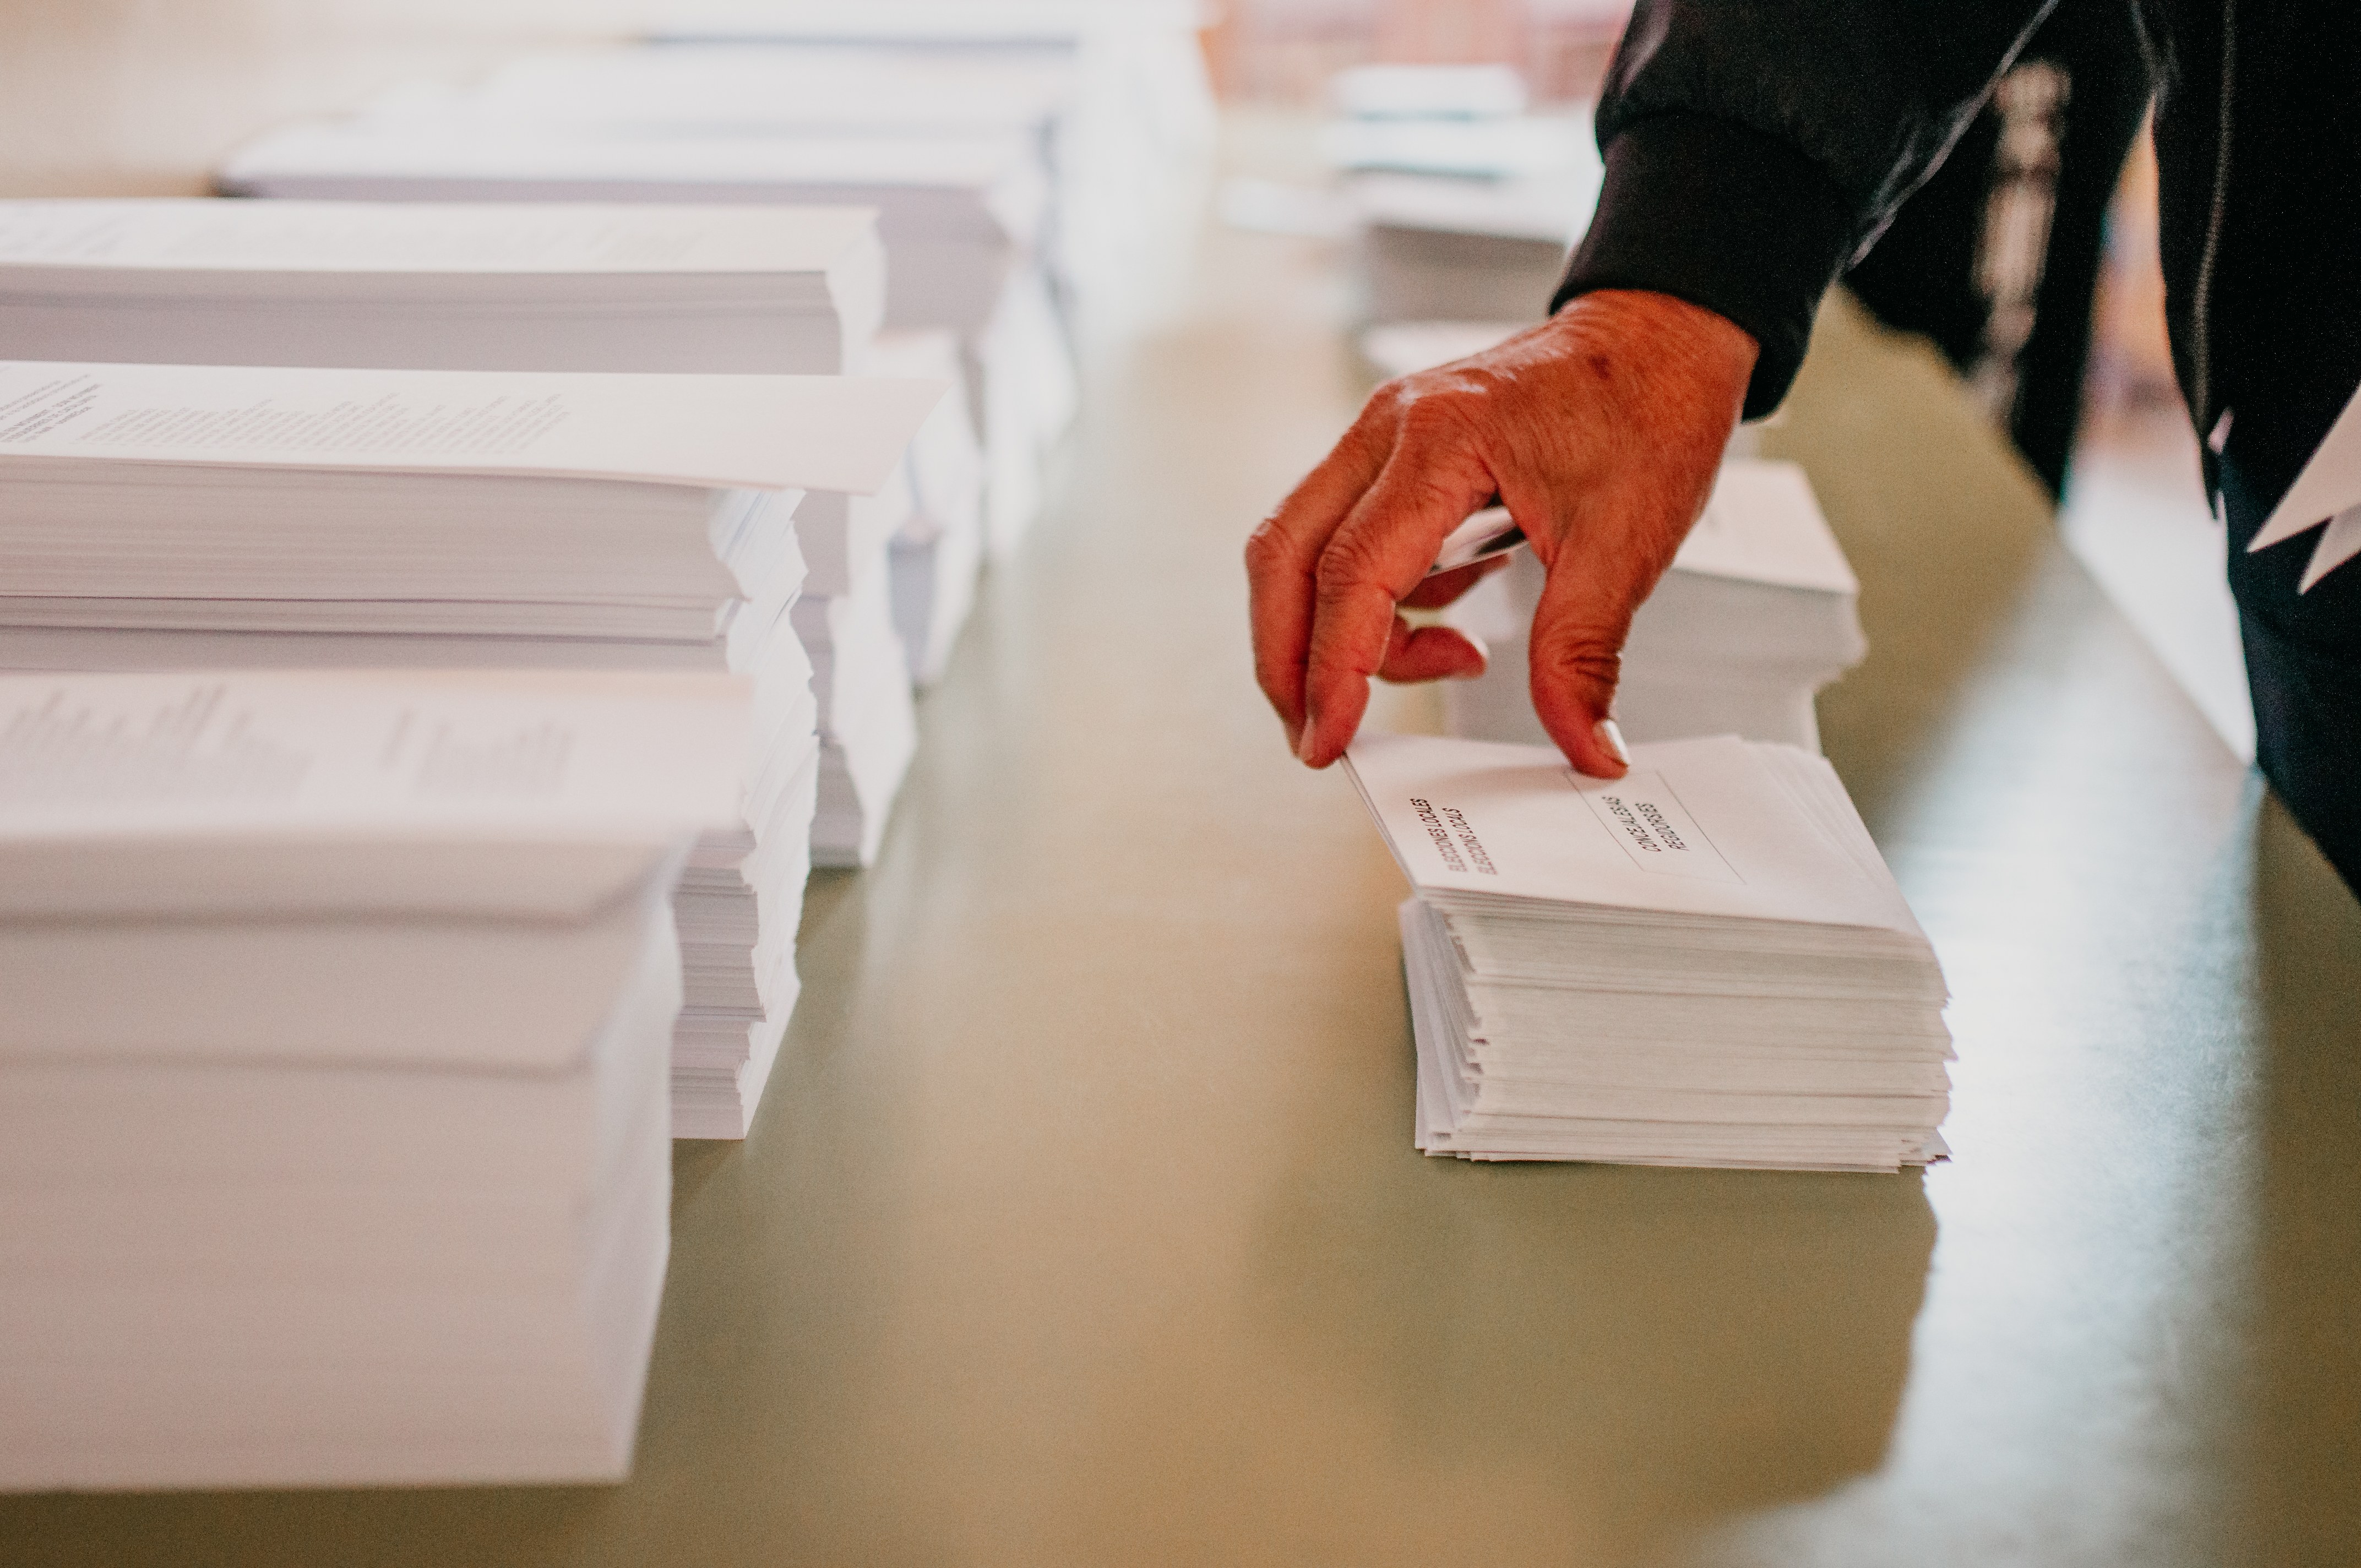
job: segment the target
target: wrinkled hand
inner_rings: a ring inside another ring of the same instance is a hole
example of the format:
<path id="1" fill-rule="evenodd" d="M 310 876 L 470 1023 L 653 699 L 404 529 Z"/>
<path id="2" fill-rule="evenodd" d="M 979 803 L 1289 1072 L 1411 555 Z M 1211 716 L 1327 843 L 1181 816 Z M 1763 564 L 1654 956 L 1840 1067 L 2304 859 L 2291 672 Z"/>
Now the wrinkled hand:
<path id="1" fill-rule="evenodd" d="M 1497 563 L 1425 579 L 1446 534 L 1477 509 L 1505 503 L 1549 574 L 1530 641 L 1532 698 L 1544 728 L 1581 773 L 1619 778 L 1628 761 L 1609 718 L 1622 646 L 1631 620 L 1702 511 L 1756 360 L 1756 341 L 1720 315 L 1662 294 L 1616 291 L 1582 295 L 1549 321 L 1481 354 L 1380 387 L 1346 435 L 1257 531 L 1246 546 L 1257 679 L 1303 762 L 1323 768 L 1343 754 L 1363 718 L 1370 674 L 1399 682 L 1481 674 L 1486 655 L 1470 639 L 1446 627 L 1410 628 L 1397 608 L 1448 603 Z"/>

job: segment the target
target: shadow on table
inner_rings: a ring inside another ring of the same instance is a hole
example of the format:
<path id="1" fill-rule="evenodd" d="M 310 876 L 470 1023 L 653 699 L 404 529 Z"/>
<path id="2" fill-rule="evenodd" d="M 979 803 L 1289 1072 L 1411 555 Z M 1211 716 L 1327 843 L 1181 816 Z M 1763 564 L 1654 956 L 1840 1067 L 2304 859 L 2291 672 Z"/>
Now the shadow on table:
<path id="1" fill-rule="evenodd" d="M 1566 1556 L 1587 1564 L 1650 1561 L 1666 1539 L 1730 1514 L 1812 1497 L 1880 1464 L 1895 1420 L 1937 1228 L 1920 1178 L 1467 1163 L 1411 1158 L 1355 1167 L 1389 1172 L 1377 1189 L 1348 1189 L 1307 1170 L 1261 1225 L 1255 1310 L 1294 1364 L 1333 1378 L 1341 1396 L 1389 1402 L 1400 1442 L 1432 1475 L 1516 1475 L 1583 1524 Z"/>

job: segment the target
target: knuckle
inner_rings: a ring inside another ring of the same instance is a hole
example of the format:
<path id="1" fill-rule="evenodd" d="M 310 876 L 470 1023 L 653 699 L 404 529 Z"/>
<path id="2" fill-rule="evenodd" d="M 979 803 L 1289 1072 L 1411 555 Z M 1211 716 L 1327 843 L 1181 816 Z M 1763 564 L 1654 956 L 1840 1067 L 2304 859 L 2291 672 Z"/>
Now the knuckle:
<path id="1" fill-rule="evenodd" d="M 1402 443 L 1433 445 L 1464 439 L 1467 432 L 1466 411 L 1460 406 L 1462 395 L 1454 388 L 1433 389 L 1404 400 L 1400 408 L 1397 422 Z"/>
<path id="2" fill-rule="evenodd" d="M 1267 518 L 1248 535 L 1244 547 L 1245 563 L 1251 575 L 1261 576 L 1279 569 L 1291 553 L 1283 536 L 1276 527 L 1274 519 Z"/>
<path id="3" fill-rule="evenodd" d="M 1337 535 L 1322 554 L 1315 568 L 1315 584 L 1323 598 L 1334 598 L 1354 593 L 1379 583 L 1379 565 L 1377 542 L 1365 531 Z"/>
<path id="4" fill-rule="evenodd" d="M 1575 636 L 1537 640 L 1532 650 L 1535 673 L 1554 676 L 1560 681 L 1593 688 L 1612 690 L 1620 677 L 1621 658 L 1618 641 L 1594 633 Z"/>

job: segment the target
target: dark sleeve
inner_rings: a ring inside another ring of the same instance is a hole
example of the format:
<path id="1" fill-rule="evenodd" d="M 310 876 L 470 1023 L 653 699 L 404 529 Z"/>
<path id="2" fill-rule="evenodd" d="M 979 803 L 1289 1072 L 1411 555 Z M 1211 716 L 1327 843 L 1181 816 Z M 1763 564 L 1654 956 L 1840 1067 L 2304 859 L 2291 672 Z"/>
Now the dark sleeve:
<path id="1" fill-rule="evenodd" d="M 1609 288 L 1652 289 L 1719 312 L 1755 337 L 1762 350 L 1744 407 L 1749 419 L 1769 412 L 1784 397 L 1801 361 L 1820 296 L 1941 159 L 2052 0 L 1641 0 L 1609 72 L 1597 119 L 1607 174 L 1598 211 L 1553 301 L 1553 310 L 1583 292 Z"/>

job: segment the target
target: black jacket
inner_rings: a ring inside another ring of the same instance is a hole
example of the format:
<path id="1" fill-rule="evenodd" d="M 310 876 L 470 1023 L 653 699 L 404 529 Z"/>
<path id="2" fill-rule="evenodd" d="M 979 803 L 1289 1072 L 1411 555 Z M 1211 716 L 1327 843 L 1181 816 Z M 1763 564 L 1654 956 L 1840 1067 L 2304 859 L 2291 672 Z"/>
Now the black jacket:
<path id="1" fill-rule="evenodd" d="M 1775 408 L 1798 368 L 1818 299 L 1941 158 L 2048 8 L 2049 0 L 1641 0 L 1611 69 L 1597 121 L 1608 174 L 1599 211 L 1573 258 L 1556 302 L 1594 289 L 1629 287 L 1664 291 L 1720 312 L 1756 336 L 1763 351 L 1746 404 L 1750 418 Z M 2156 84 L 2163 266 L 2177 371 L 2201 433 L 2232 411 L 2243 464 L 2264 486 L 2284 488 L 2361 380 L 2361 4 L 2354 0 L 2112 0 L 2133 7 Z"/>

